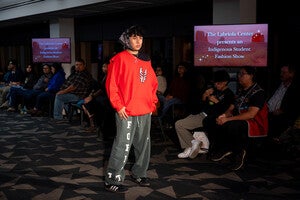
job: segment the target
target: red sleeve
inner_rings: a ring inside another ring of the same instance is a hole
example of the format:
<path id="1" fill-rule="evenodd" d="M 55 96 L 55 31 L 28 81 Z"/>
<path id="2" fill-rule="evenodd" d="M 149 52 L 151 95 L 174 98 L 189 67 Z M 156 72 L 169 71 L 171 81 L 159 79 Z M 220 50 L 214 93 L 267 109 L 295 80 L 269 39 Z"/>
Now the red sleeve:
<path id="1" fill-rule="evenodd" d="M 107 76 L 106 85 L 107 94 L 109 98 L 113 108 L 117 111 L 118 111 L 125 106 L 124 105 L 121 98 L 119 94 L 118 79 L 120 72 L 120 68 L 117 66 L 120 66 L 120 60 L 115 57 L 114 56 L 111 60 L 109 65 L 108 68 Z"/>

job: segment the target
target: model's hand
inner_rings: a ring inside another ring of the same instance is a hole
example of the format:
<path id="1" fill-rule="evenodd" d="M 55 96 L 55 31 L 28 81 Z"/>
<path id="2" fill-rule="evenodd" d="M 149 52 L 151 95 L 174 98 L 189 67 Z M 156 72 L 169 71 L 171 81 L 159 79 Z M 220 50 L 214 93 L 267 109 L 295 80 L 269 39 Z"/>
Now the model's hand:
<path id="1" fill-rule="evenodd" d="M 118 111 L 118 114 L 121 119 L 123 119 L 127 120 L 128 118 L 128 116 L 125 110 L 126 108 L 127 107 L 123 107 L 122 109 Z"/>

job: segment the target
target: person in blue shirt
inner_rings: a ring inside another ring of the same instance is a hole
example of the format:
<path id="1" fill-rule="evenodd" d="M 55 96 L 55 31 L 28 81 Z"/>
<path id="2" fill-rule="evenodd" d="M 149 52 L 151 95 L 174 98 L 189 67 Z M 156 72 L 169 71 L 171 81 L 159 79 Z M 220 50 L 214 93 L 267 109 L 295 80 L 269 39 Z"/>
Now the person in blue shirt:
<path id="1" fill-rule="evenodd" d="M 60 63 L 54 63 L 51 67 L 51 71 L 53 75 L 51 79 L 49 81 L 47 88 L 43 92 L 36 96 L 36 102 L 34 108 L 27 112 L 33 116 L 39 116 L 43 115 L 43 107 L 45 107 L 48 105 L 47 102 L 54 102 L 55 96 L 56 94 L 60 89 L 65 80 L 65 76 L 66 74 Z"/>

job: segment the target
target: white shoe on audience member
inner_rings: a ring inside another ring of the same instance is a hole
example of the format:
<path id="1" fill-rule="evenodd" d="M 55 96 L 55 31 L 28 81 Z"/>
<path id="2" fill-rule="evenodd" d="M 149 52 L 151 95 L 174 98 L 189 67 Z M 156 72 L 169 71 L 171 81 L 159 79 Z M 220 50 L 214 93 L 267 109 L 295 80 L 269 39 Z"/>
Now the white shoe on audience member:
<path id="1" fill-rule="evenodd" d="M 4 108 L 5 109 L 9 107 L 8 101 L 5 101 L 0 107 L 0 108 Z"/>
<path id="2" fill-rule="evenodd" d="M 188 158 L 190 154 L 191 150 L 191 147 L 187 147 L 189 148 L 186 148 L 183 152 L 178 154 L 178 158 Z"/>
<path id="3" fill-rule="evenodd" d="M 201 142 L 200 149 L 199 153 L 207 153 L 209 148 L 209 146 L 210 144 L 205 132 L 199 131 L 201 132 L 194 132 L 193 136 L 195 140 L 199 141 Z"/>
<path id="4" fill-rule="evenodd" d="M 197 140 L 193 140 L 191 141 L 192 145 L 191 151 L 189 157 L 189 158 L 194 159 L 196 157 L 197 157 L 198 154 L 200 150 L 200 144 L 201 142 Z"/>

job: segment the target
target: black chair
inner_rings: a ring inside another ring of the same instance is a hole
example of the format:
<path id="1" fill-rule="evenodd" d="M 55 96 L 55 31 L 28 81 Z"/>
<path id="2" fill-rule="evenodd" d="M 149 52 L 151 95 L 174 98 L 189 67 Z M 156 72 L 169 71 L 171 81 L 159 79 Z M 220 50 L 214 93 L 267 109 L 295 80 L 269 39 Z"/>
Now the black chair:
<path id="1" fill-rule="evenodd" d="M 75 102 L 69 102 L 67 106 L 67 112 L 66 110 L 67 117 L 69 122 L 72 123 L 73 121 L 73 117 L 76 115 L 80 115 L 80 125 L 83 125 L 84 119 L 84 112 L 83 108 L 79 105 L 78 104 L 77 105 L 78 101 L 73 101 Z"/>

